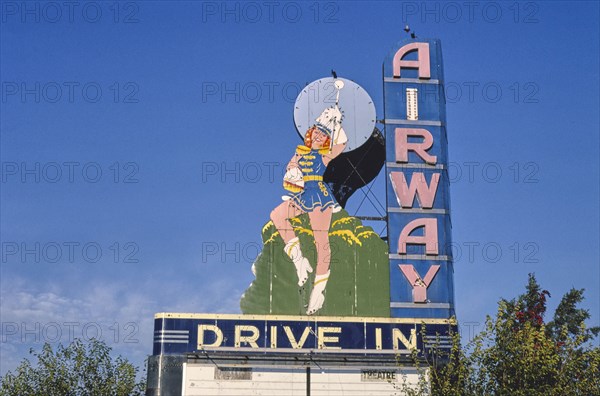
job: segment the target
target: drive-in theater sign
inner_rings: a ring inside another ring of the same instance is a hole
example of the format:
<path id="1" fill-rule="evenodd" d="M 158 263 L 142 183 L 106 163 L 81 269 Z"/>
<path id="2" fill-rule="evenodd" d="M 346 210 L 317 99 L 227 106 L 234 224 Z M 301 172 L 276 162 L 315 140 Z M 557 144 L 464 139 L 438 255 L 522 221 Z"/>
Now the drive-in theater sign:
<path id="1" fill-rule="evenodd" d="M 262 233 L 263 247 L 252 267 L 255 278 L 240 299 L 241 314 L 163 313 L 155 314 L 153 354 L 148 363 L 148 395 L 259 394 L 263 395 L 348 394 L 396 394 L 403 379 L 414 382 L 417 374 L 409 356 L 414 350 L 422 357 L 434 341 L 448 346 L 448 331 L 455 326 L 448 165 L 443 66 L 440 40 L 411 39 L 397 44 L 385 59 L 383 70 L 384 113 L 378 116 L 370 95 L 354 81 L 336 76 L 321 78 L 306 86 L 298 96 L 293 111 L 298 137 L 290 143 L 289 161 L 279 192 L 274 188 L 273 210 L 265 215 L 265 224 L 257 224 L 257 231 Z M 344 209 L 351 196 L 384 172 L 386 181 L 386 215 L 379 218 L 352 216 Z M 379 236 L 364 220 L 387 221 L 387 236 Z M 383 124 L 383 134 L 375 124 Z"/>

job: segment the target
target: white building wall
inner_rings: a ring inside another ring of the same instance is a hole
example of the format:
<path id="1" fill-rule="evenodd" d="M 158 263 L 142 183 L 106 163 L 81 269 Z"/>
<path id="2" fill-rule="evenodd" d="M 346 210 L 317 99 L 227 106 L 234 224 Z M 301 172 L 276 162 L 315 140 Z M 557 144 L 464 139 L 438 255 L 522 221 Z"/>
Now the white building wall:
<path id="1" fill-rule="evenodd" d="M 247 373 L 247 377 L 252 379 L 216 379 L 215 371 L 219 370 L 213 365 L 189 364 L 184 365 L 183 385 L 182 389 L 185 396 L 247 396 L 251 395 L 278 396 L 305 396 L 307 376 L 304 368 L 253 368 L 251 373 Z M 407 384 L 417 384 L 418 376 L 413 369 L 403 375 L 400 369 L 396 370 L 395 380 L 364 380 L 361 368 L 332 370 L 328 368 L 324 373 L 313 367 L 310 375 L 311 389 L 311 396 L 336 396 L 345 395 L 364 396 L 403 395 L 402 386 L 405 378 Z"/>

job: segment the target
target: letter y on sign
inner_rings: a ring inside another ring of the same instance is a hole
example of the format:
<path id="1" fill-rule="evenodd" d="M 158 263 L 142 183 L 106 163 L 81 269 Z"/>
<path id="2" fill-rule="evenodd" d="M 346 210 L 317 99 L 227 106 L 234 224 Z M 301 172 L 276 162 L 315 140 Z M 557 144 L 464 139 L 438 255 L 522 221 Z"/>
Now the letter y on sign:
<path id="1" fill-rule="evenodd" d="M 440 265 L 432 265 L 423 279 L 421 277 L 417 272 L 413 265 L 399 265 L 400 269 L 413 288 L 413 302 L 418 303 L 427 303 L 427 289 L 435 276 L 439 270 Z"/>

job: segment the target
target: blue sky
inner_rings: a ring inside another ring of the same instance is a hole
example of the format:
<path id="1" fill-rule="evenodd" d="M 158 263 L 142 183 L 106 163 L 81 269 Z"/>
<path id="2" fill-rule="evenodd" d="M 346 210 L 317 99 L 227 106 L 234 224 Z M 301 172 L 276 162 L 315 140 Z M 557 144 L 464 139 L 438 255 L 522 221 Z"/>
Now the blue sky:
<path id="1" fill-rule="evenodd" d="M 466 330 L 479 328 L 500 297 L 510 298 L 521 292 L 531 271 L 552 294 L 551 309 L 571 287 L 585 288 L 592 326 L 600 323 L 599 219 L 599 11 L 598 2 L 228 2 L 27 2 L 2 1 L 0 58 L 2 90 L 0 119 L 2 168 L 1 201 L 1 374 L 15 367 L 31 347 L 97 335 L 140 366 L 151 350 L 154 312 L 239 312 L 239 297 L 252 280 L 250 268 L 260 243 L 260 231 L 271 209 L 280 201 L 282 172 L 298 140 L 293 123 L 293 102 L 300 86 L 329 74 L 331 69 L 363 86 L 375 101 L 378 117 L 383 118 L 381 65 L 390 48 L 406 36 L 402 29 L 407 22 L 419 37 L 442 39 L 446 83 L 449 147 L 457 313 Z M 353 214 L 361 200 L 359 192 L 347 206 Z M 385 194 L 381 175 L 374 184 L 375 194 Z M 378 212 L 365 203 L 358 214 L 373 215 Z"/>

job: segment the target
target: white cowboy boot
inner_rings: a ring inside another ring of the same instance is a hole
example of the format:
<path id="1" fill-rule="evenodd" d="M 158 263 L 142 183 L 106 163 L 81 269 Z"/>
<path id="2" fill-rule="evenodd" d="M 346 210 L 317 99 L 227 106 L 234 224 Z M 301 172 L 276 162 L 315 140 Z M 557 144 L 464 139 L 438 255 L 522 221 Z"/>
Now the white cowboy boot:
<path id="1" fill-rule="evenodd" d="M 326 274 L 320 275 L 316 275 L 313 288 L 311 293 L 308 307 L 307 312 L 308 315 L 312 315 L 318 311 L 324 305 L 325 297 L 323 293 L 326 287 L 330 272 L 329 270 Z"/>
<path id="2" fill-rule="evenodd" d="M 308 278 L 308 273 L 312 273 L 313 269 L 310 264 L 308 259 L 303 256 L 300 247 L 300 243 L 298 237 L 295 237 L 286 244 L 284 248 L 285 253 L 289 256 L 292 260 L 296 268 L 298 279 L 298 286 L 303 286 Z"/>

